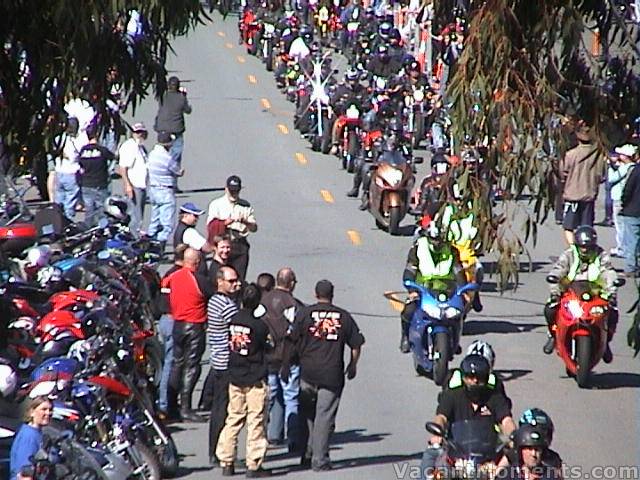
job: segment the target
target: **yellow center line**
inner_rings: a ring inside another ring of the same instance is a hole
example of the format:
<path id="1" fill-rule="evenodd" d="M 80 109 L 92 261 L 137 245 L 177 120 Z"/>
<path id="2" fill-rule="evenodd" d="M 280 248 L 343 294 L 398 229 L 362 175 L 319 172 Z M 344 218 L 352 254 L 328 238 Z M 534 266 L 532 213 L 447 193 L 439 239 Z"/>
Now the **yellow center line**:
<path id="1" fill-rule="evenodd" d="M 248 75 L 248 81 L 253 84 L 256 84 L 257 82 L 257 80 L 255 76 L 253 75 Z"/>
<path id="2" fill-rule="evenodd" d="M 261 103 L 264 109 L 269 109 L 271 108 L 271 104 L 270 103 L 266 98 L 262 98 L 261 101 Z"/>
<path id="3" fill-rule="evenodd" d="M 330 203 L 334 203 L 334 199 L 331 193 L 327 190 L 321 190 L 320 193 L 325 202 Z"/>
<path id="4" fill-rule="evenodd" d="M 229 42 L 228 42 L 226 43 L 225 44 L 226 48 L 231 49 L 233 48 L 233 44 Z"/>
<path id="5" fill-rule="evenodd" d="M 280 132 L 285 135 L 289 133 L 288 128 L 283 124 L 278 124 L 277 126 Z"/>
<path id="6" fill-rule="evenodd" d="M 224 37 L 226 36 L 224 32 L 220 31 L 218 31 L 217 34 L 219 37 Z"/>
<path id="7" fill-rule="evenodd" d="M 347 233 L 348 236 L 353 245 L 357 245 L 355 246 L 361 245 L 362 241 L 360 235 L 357 231 L 353 230 L 348 230 Z"/>
<path id="8" fill-rule="evenodd" d="M 245 59 L 243 56 L 239 55 L 238 57 L 237 55 L 237 61 L 240 63 L 245 63 L 246 60 Z"/>
<path id="9" fill-rule="evenodd" d="M 308 162 L 304 154 L 300 153 L 296 153 L 295 155 L 296 159 L 297 162 L 302 165 L 306 165 Z"/>

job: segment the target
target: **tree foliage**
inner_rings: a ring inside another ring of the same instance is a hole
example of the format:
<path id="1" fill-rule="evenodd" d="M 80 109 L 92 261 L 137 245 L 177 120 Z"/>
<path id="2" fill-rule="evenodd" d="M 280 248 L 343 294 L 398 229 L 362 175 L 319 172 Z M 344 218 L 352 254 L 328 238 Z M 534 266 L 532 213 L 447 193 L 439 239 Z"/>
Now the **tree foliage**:
<path id="1" fill-rule="evenodd" d="M 490 174 L 490 182 L 481 176 L 467 173 L 461 179 L 469 198 L 475 198 L 473 209 L 478 217 L 484 247 L 499 252 L 499 284 L 503 287 L 517 279 L 520 254 L 527 253 L 525 241 L 536 238 L 537 226 L 545 220 L 559 192 L 555 191 L 554 175 L 557 162 L 567 148 L 567 135 L 562 126 L 580 121 L 593 126 L 598 144 L 603 151 L 628 139 L 634 121 L 640 114 L 640 81 L 634 69 L 640 57 L 637 28 L 625 19 L 624 12 L 610 1 L 594 0 L 488 0 L 471 2 L 465 47 L 447 89 L 447 99 L 451 104 L 454 144 L 461 145 L 467 135 L 486 146 L 485 168 Z M 504 202 L 493 205 L 488 194 L 492 184 L 505 192 Z M 444 15 L 453 11 L 453 1 L 439 0 L 434 7 Z M 596 31 L 601 39 L 598 51 L 592 51 L 591 38 Z M 524 194 L 530 197 L 528 204 L 518 201 Z M 524 225 L 517 224 L 516 218 L 524 219 Z"/>
<path id="2" fill-rule="evenodd" d="M 31 158 L 46 150 L 48 141 L 60 124 L 61 112 L 66 99 L 72 94 L 91 99 L 103 123 L 108 121 L 107 99 L 116 86 L 122 106 L 130 105 L 134 108 L 152 85 L 158 94 L 165 89 L 165 65 L 172 37 L 186 33 L 200 21 L 204 12 L 198 0 L 84 0 L 80 1 L 52 0 L 44 2 L 33 0 L 3 0 L 0 4 L 0 37 L 3 41 L 3 47 L 0 51 L 0 135 L 8 149 L 15 153 L 24 152 Z M 127 33 L 127 26 L 134 11 L 140 14 L 142 30 L 139 35 Z"/>

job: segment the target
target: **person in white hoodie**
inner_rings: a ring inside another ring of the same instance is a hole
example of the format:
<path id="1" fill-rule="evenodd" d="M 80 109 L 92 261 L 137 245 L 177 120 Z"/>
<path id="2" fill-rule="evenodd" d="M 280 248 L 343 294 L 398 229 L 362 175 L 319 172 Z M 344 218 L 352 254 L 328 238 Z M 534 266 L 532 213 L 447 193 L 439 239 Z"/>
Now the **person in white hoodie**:
<path id="1" fill-rule="evenodd" d="M 611 255 L 617 257 L 624 257 L 623 246 L 624 222 L 624 217 L 620 216 L 620 212 L 622 208 L 622 194 L 628 177 L 630 172 L 635 165 L 638 147 L 629 143 L 620 147 L 615 148 L 616 157 L 610 159 L 607 175 L 607 179 L 611 186 L 611 195 L 613 202 L 613 218 L 616 231 L 616 247 L 611 249 Z"/>

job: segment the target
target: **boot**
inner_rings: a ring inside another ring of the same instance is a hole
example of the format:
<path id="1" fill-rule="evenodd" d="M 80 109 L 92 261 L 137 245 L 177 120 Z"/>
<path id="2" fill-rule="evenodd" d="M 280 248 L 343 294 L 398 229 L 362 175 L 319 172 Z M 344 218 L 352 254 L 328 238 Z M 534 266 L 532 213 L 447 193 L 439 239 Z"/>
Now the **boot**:
<path id="1" fill-rule="evenodd" d="M 357 198 L 359 193 L 359 189 L 355 187 L 354 187 L 346 193 L 346 196 L 349 197 L 353 198 Z"/>
<path id="2" fill-rule="evenodd" d="M 603 353 L 603 358 L 602 356 L 603 361 L 607 364 L 610 364 L 613 359 L 613 355 L 608 342 L 605 349 Z"/>
<path id="3" fill-rule="evenodd" d="M 472 305 L 473 310 L 476 312 L 480 312 L 483 310 L 483 306 L 480 299 L 480 295 L 477 291 L 473 298 Z"/>
<path id="4" fill-rule="evenodd" d="M 554 351 L 555 347 L 555 338 L 552 334 L 548 334 L 548 338 L 544 346 L 543 347 L 543 351 L 546 355 L 550 354 Z"/>
<path id="5" fill-rule="evenodd" d="M 368 192 L 363 192 L 363 194 L 360 206 L 358 207 L 360 211 L 365 211 L 368 209 L 369 205 L 369 201 Z"/>
<path id="6" fill-rule="evenodd" d="M 410 346 L 408 336 L 408 327 L 410 327 L 403 322 L 401 326 L 401 336 L 400 349 L 401 353 L 405 354 L 410 352 Z"/>

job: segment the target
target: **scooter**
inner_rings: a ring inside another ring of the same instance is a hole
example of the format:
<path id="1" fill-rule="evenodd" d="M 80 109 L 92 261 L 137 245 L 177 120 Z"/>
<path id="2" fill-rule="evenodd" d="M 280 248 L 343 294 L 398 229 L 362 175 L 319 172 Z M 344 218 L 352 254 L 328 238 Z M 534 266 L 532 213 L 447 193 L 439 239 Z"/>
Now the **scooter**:
<path id="1" fill-rule="evenodd" d="M 464 293 L 479 289 L 479 285 L 475 283 L 469 283 L 458 287 L 454 281 L 440 280 L 433 280 L 429 289 L 412 281 L 405 281 L 404 286 L 418 291 L 420 295 L 419 308 L 414 313 L 409 330 L 409 343 L 413 355 L 414 367 L 418 375 L 430 375 L 438 386 L 444 384 L 448 371 L 448 363 L 452 360 L 454 353 L 458 353 L 460 349 L 460 340 L 464 320 L 469 308 L 465 302 Z"/>
<path id="2" fill-rule="evenodd" d="M 411 192 L 415 182 L 412 165 L 399 151 L 384 152 L 380 157 L 372 173 L 369 194 L 369 204 L 368 209 L 376 221 L 376 225 L 381 229 L 385 229 L 392 235 L 397 235 L 399 231 L 399 224 L 409 210 Z M 423 159 L 413 159 L 418 164 Z"/>
<path id="3" fill-rule="evenodd" d="M 569 376 L 575 377 L 577 383 L 580 388 L 588 388 L 591 371 L 601 360 L 606 347 L 607 339 L 607 318 L 609 314 L 609 302 L 600 296 L 601 286 L 585 281 L 577 281 L 572 283 L 562 295 L 556 318 L 556 330 L 555 339 L 556 351 L 564 363 Z M 548 283 L 559 283 L 560 279 L 553 275 L 548 275 L 546 279 Z M 625 284 L 625 279 L 620 278 L 615 281 L 615 286 L 621 286 Z"/>

